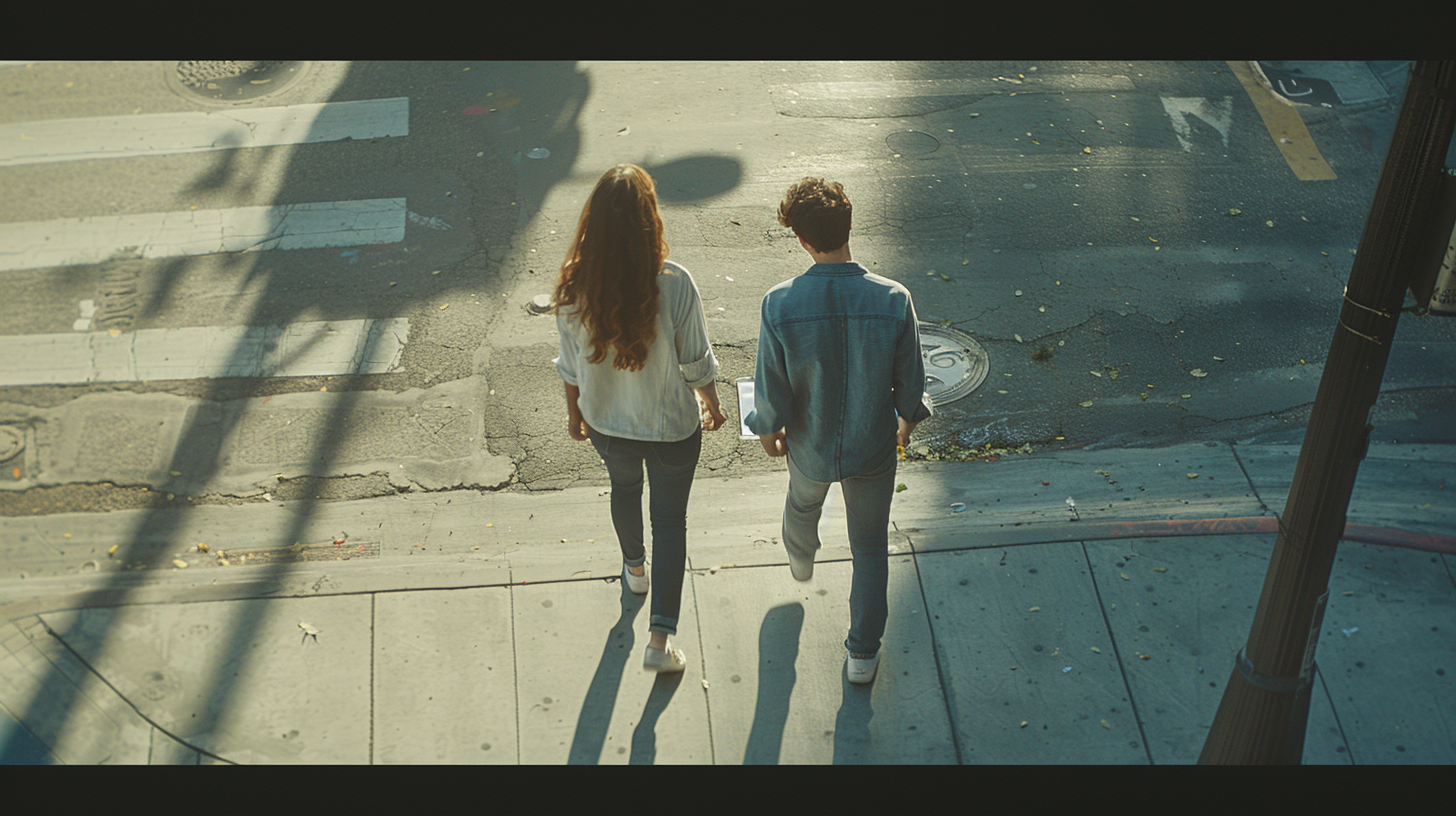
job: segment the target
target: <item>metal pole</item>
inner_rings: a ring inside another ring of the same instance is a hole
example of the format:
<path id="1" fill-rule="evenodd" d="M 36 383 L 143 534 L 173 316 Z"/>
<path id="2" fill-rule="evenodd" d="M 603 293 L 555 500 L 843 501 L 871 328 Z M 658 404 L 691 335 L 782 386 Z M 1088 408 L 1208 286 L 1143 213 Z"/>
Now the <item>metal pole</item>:
<path id="1" fill-rule="evenodd" d="M 1438 179 L 1456 122 L 1456 61 L 1415 61 L 1345 293 L 1345 298 L 1310 418 L 1249 637 L 1238 656 L 1199 760 L 1200 764 L 1297 764 L 1301 761 L 1314 669 L 1314 656 L 1328 594 L 1328 581 L 1359 465 L 1368 444 L 1370 411 L 1377 399 L 1397 321 L 1426 221 L 1433 209 Z"/>

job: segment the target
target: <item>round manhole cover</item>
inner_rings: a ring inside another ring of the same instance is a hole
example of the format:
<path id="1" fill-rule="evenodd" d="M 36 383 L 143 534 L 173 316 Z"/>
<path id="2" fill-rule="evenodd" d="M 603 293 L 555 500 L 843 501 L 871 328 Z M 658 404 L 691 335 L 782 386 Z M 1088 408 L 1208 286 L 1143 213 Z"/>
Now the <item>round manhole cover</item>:
<path id="1" fill-rule="evenodd" d="M 969 335 L 956 329 L 922 322 L 918 325 L 926 378 L 925 389 L 932 405 L 943 405 L 965 396 L 984 382 L 989 370 L 989 359 L 984 349 Z"/>
<path id="2" fill-rule="evenodd" d="M 226 105 L 252 102 L 288 88 L 304 75 L 309 65 L 307 61 L 178 61 L 168 75 L 168 84 L 176 91 L 188 98 L 214 104 Z"/>
<path id="3" fill-rule="evenodd" d="M 24 443 L 23 435 L 18 429 L 7 426 L 0 426 L 0 463 L 9 460 L 22 450 Z"/>
<path id="4" fill-rule="evenodd" d="M 886 138 L 886 143 L 893 153 L 900 155 L 922 155 L 931 153 L 939 149 L 940 143 L 935 137 L 923 132 L 915 131 L 902 131 L 890 134 Z"/>

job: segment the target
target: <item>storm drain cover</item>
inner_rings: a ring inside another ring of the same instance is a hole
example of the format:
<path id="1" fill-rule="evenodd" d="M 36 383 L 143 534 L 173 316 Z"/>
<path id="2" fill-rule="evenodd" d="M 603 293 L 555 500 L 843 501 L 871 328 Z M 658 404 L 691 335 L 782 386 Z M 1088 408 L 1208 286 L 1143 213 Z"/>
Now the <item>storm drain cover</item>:
<path id="1" fill-rule="evenodd" d="M 940 145 L 940 141 L 930 134 L 918 131 L 900 131 L 886 136 L 886 144 L 895 155 L 924 155 L 936 151 Z"/>
<path id="2" fill-rule="evenodd" d="M 922 322 L 918 325 L 926 378 L 925 389 L 932 405 L 943 405 L 967 395 L 984 382 L 989 370 L 989 359 L 984 349 L 969 335 L 954 328 Z"/>
<path id="3" fill-rule="evenodd" d="M 187 97 L 215 104 L 230 104 L 251 102 L 280 91 L 290 86 L 303 76 L 309 63 L 303 61 L 179 61 L 169 78 L 169 84 Z"/>
<path id="4" fill-rule="evenodd" d="M 18 429 L 8 426 L 0 426 L 0 463 L 9 460 L 22 450 L 24 443 L 24 437 Z"/>

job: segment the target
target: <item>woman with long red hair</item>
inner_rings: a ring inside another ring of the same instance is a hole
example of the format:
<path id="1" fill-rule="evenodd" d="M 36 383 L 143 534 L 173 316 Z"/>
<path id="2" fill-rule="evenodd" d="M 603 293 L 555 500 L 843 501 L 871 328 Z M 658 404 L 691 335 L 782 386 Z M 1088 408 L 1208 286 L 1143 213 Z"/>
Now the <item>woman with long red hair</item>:
<path id="1" fill-rule="evenodd" d="M 590 440 L 604 461 L 611 481 L 611 516 L 623 556 L 623 582 L 637 595 L 652 591 L 646 671 L 682 671 L 686 656 L 669 641 L 676 633 L 686 555 L 686 506 L 701 447 L 701 430 L 715 430 L 727 420 L 720 408 L 714 380 L 718 364 L 709 341 L 699 293 L 687 269 L 669 260 L 652 177 L 639 166 L 623 163 L 603 174 L 583 209 L 573 241 L 562 265 L 554 297 L 561 351 L 555 363 L 565 385 L 569 436 L 577 441 Z M 654 556 L 648 581 L 642 517 L 643 465 L 651 486 L 649 505 Z"/>

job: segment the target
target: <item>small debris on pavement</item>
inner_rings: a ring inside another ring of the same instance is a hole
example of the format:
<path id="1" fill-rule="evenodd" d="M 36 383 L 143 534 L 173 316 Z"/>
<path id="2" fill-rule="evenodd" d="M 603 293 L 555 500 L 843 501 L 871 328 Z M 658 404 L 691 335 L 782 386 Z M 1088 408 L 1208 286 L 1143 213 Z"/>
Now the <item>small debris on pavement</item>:
<path id="1" fill-rule="evenodd" d="M 1342 632 L 1348 637 L 1354 633 L 1358 631 L 1358 627 L 1354 627 L 1349 629 L 1342 629 Z"/>
<path id="2" fill-rule="evenodd" d="M 174 560 L 173 563 L 176 568 L 188 568 L 188 563 L 184 561 L 179 559 L 180 560 Z"/>
<path id="3" fill-rule="evenodd" d="M 964 512 L 966 507 L 964 503 L 957 502 L 951 504 L 950 508 L 953 513 L 957 513 Z"/>
<path id="4" fill-rule="evenodd" d="M 309 637 L 313 637 L 316 643 L 319 630 L 305 622 L 299 622 L 298 625 L 304 634 L 301 643 L 305 641 Z"/>

